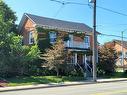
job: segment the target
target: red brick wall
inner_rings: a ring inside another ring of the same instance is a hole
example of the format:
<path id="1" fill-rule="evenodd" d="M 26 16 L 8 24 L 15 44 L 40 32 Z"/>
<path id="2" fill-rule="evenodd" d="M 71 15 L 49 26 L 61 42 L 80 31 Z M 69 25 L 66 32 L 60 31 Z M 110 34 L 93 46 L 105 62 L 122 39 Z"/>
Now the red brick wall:
<path id="1" fill-rule="evenodd" d="M 115 47 L 114 47 L 118 53 L 119 52 L 121 51 L 121 45 L 117 44 L 115 44 Z M 127 53 L 127 49 L 125 48 L 123 48 L 124 54 L 124 56 L 126 51 Z M 127 65 L 127 61 L 124 60 L 124 65 Z"/>
<path id="2" fill-rule="evenodd" d="M 108 42 L 110 43 L 106 43 L 106 47 L 107 46 L 115 49 L 117 53 L 122 51 L 122 49 L 120 48 L 122 48 L 120 44 L 112 42 Z M 116 64 L 117 62 L 117 66 L 118 65 L 122 64 L 120 62 L 120 60 L 117 60 Z M 124 55 L 126 51 L 127 53 L 127 49 L 125 48 L 123 48 L 124 53 Z M 124 60 L 124 65 L 127 65 L 127 61 Z"/>
<path id="3" fill-rule="evenodd" d="M 23 40 L 25 45 L 28 45 L 29 41 L 29 32 L 33 30 L 34 29 L 35 29 L 34 23 L 29 19 L 27 18 L 21 30 L 22 36 L 25 38 Z M 74 36 L 74 41 L 83 42 L 85 40 L 79 37 Z M 90 46 L 92 46 L 92 42 L 93 40 L 92 36 L 90 36 Z M 34 30 L 33 32 L 35 32 Z"/>
<path id="4" fill-rule="evenodd" d="M 74 41 L 81 42 L 85 41 L 83 40 L 85 39 L 80 38 L 82 37 L 73 36 Z"/>
<path id="5" fill-rule="evenodd" d="M 31 20 L 27 19 L 26 20 L 22 28 L 21 32 L 23 37 L 23 41 L 25 45 L 28 45 L 29 43 L 29 32 L 33 30 L 35 28 L 34 25 L 34 24 Z"/>

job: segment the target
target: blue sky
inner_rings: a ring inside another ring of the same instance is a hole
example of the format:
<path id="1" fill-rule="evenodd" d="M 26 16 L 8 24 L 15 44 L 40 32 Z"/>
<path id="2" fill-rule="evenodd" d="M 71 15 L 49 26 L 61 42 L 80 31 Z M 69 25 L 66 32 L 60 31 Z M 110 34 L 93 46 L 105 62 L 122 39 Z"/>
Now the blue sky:
<path id="1" fill-rule="evenodd" d="M 78 5 L 70 4 L 62 6 L 61 4 L 47 0 L 5 0 L 6 3 L 11 7 L 13 11 L 15 11 L 18 18 L 17 23 L 20 21 L 23 14 L 24 13 L 29 13 L 38 15 L 48 17 L 53 18 L 70 21 L 84 23 L 92 27 L 92 14 L 93 16 L 92 12 L 93 12 L 92 8 L 86 5 Z M 117 14 L 107 11 L 97 8 L 97 30 L 102 33 L 112 35 L 117 35 L 121 36 L 121 31 L 127 29 L 127 16 L 125 16 Z M 119 12 L 126 14 L 127 14 L 127 0 L 97 0 L 97 6 L 99 6 L 113 10 Z M 109 41 L 110 41 L 113 39 L 120 39 L 120 38 L 104 36 L 99 36 L 98 39 L 99 42 L 102 43 Z M 74 2 L 87 4 L 88 2 L 88 0 L 59 0 L 61 1 Z M 125 31 L 124 34 L 125 37 L 127 37 L 127 31 Z M 60 10 L 59 12 L 57 11 Z M 127 39 L 123 39 L 126 40 L 127 40 Z"/>

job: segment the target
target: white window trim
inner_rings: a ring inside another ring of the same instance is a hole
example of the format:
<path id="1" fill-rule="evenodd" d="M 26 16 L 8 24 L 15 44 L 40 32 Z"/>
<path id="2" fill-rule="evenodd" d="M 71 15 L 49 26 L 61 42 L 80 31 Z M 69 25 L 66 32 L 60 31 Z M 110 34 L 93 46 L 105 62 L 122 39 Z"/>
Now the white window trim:
<path id="1" fill-rule="evenodd" d="M 91 47 L 90 46 L 90 36 L 85 36 L 84 38 L 84 42 L 87 48 Z M 85 41 L 86 39 L 86 37 L 88 41 L 87 42 Z"/>
<path id="2" fill-rule="evenodd" d="M 86 43 L 90 43 L 90 37 L 89 36 L 85 36 L 84 39 L 85 44 Z M 86 39 L 86 37 L 88 41 L 87 42 L 85 41 Z"/>
<path id="3" fill-rule="evenodd" d="M 57 36 L 55 31 L 51 31 L 50 33 L 49 31 L 49 35 L 50 39 L 56 39 L 57 37 Z M 56 42 L 52 42 L 50 41 L 51 44 L 54 44 Z M 51 34 L 56 34 L 52 36 L 51 35 Z"/>
<path id="4" fill-rule="evenodd" d="M 31 30 L 29 33 L 29 44 L 33 44 L 33 42 L 31 42 L 31 40 L 33 37 L 33 32 Z"/>

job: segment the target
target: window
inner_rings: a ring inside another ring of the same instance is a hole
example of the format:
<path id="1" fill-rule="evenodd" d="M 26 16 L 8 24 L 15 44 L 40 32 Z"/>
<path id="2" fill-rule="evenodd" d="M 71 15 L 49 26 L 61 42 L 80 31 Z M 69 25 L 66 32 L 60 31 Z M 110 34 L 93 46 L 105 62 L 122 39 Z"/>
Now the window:
<path id="1" fill-rule="evenodd" d="M 84 43 L 89 43 L 89 36 L 85 36 L 84 41 L 86 42 Z"/>
<path id="2" fill-rule="evenodd" d="M 29 32 L 29 44 L 34 44 L 34 41 L 33 32 Z"/>
<path id="3" fill-rule="evenodd" d="M 90 47 L 90 43 L 89 36 L 85 36 L 84 39 L 85 47 L 88 48 Z"/>
<path id="4" fill-rule="evenodd" d="M 56 32 L 49 32 L 50 42 L 52 44 L 54 44 L 56 41 Z"/>

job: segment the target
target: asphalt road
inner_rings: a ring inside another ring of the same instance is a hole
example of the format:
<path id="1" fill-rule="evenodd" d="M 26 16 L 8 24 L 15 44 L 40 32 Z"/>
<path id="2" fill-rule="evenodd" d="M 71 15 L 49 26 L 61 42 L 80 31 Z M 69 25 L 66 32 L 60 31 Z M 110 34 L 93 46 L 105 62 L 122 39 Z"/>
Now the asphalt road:
<path id="1" fill-rule="evenodd" d="M 28 90 L 14 91 L 4 92 L 0 92 L 0 95 L 127 95 L 127 81 L 122 81 L 120 82 L 104 83 L 93 84 L 83 85 L 72 86 L 58 87 L 49 88 L 35 89 Z"/>

